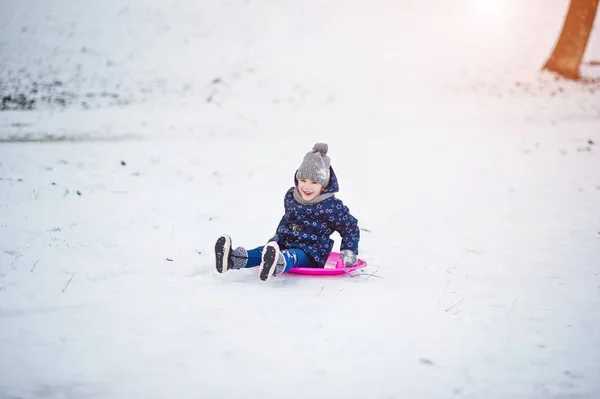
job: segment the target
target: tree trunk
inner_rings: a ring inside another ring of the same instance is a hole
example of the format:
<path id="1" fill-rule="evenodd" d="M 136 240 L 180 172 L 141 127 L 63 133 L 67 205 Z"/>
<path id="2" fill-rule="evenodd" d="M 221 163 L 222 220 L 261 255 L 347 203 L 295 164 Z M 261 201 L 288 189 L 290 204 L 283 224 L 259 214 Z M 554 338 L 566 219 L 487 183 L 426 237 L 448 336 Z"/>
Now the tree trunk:
<path id="1" fill-rule="evenodd" d="M 546 62 L 542 69 L 554 72 L 568 79 L 580 79 L 579 69 L 594 22 L 599 0 L 570 0 L 569 8 L 566 16 L 561 34 L 550 57 Z"/>

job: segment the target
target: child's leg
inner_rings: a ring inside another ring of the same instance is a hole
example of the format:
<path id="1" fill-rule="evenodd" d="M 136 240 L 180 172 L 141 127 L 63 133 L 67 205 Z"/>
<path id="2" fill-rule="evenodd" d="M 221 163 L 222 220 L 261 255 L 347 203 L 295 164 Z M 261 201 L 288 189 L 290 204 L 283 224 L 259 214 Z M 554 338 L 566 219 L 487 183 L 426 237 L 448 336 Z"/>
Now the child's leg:
<path id="1" fill-rule="evenodd" d="M 224 234 L 219 237 L 215 245 L 216 268 L 219 273 L 224 273 L 229 270 L 234 269 L 239 269 L 247 267 L 260 266 L 263 247 L 262 246 L 248 251 L 242 247 L 232 248 L 232 241 L 229 235 Z"/>
<path id="2" fill-rule="evenodd" d="M 281 253 L 285 261 L 285 269 L 280 273 L 284 273 L 295 267 L 315 267 L 317 266 L 314 262 L 303 250 L 295 248 L 284 250 Z"/>
<path id="3" fill-rule="evenodd" d="M 264 247 L 262 255 L 261 269 L 259 275 L 260 279 L 265 281 L 274 276 L 282 274 L 290 270 L 291 268 L 300 266 L 305 267 L 313 267 L 317 266 L 311 258 L 302 250 L 294 248 L 280 251 L 278 244 L 275 242 L 270 242 Z"/>
<path id="4" fill-rule="evenodd" d="M 262 254 L 264 246 L 261 246 L 247 251 L 247 260 L 248 260 L 245 266 L 243 267 L 248 268 L 255 267 L 260 265 L 261 263 Z"/>
<path id="5" fill-rule="evenodd" d="M 234 266 L 232 268 L 238 269 L 243 268 L 250 268 L 255 267 L 260 265 L 263 248 L 262 246 L 249 250 L 242 247 L 238 247 L 232 251 L 232 255 L 231 255 Z"/>

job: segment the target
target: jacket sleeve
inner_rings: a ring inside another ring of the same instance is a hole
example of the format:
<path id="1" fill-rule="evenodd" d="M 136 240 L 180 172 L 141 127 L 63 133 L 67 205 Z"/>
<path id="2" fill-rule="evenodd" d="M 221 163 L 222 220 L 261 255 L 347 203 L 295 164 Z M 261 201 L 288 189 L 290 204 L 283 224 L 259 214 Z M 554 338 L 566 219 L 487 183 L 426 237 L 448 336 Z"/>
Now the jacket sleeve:
<path id="1" fill-rule="evenodd" d="M 351 250 L 358 255 L 358 246 L 360 238 L 360 230 L 358 224 L 358 220 L 350 214 L 348 207 L 346 207 L 340 199 L 338 202 L 335 206 L 335 211 L 333 215 L 329 220 L 330 226 L 339 233 L 342 238 L 340 249 L 341 251 L 347 249 Z"/>
<path id="2" fill-rule="evenodd" d="M 274 241 L 280 244 L 280 240 L 279 233 L 280 227 L 285 224 L 285 221 L 286 215 L 284 214 L 279 223 L 277 227 L 274 235 L 269 240 L 269 242 Z"/>

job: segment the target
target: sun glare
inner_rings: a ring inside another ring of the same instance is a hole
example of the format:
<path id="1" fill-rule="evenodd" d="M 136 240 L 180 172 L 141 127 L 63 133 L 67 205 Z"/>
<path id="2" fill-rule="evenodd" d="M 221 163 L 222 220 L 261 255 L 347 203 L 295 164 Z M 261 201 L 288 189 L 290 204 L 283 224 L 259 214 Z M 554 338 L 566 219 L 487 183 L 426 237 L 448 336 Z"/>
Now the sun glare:
<path id="1" fill-rule="evenodd" d="M 506 1 L 500 0 L 474 0 L 476 8 L 479 12 L 491 15 L 496 15 L 503 12 L 506 6 Z"/>

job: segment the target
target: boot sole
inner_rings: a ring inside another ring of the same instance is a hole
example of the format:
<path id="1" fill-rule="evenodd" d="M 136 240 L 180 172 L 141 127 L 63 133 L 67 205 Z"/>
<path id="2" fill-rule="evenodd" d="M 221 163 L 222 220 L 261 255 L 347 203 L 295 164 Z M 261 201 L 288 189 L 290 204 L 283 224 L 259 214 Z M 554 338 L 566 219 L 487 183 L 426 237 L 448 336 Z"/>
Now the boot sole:
<path id="1" fill-rule="evenodd" d="M 262 261 L 260 267 L 260 271 L 259 276 L 262 281 L 266 281 L 272 277 L 276 268 L 276 264 L 279 256 L 279 249 L 274 245 L 269 245 L 268 243 L 263 252 L 262 257 Z"/>
<path id="2" fill-rule="evenodd" d="M 217 241 L 215 245 L 216 268 L 219 273 L 224 273 L 230 268 L 231 268 L 228 261 L 231 244 L 231 239 L 226 235 L 222 235 Z"/>

